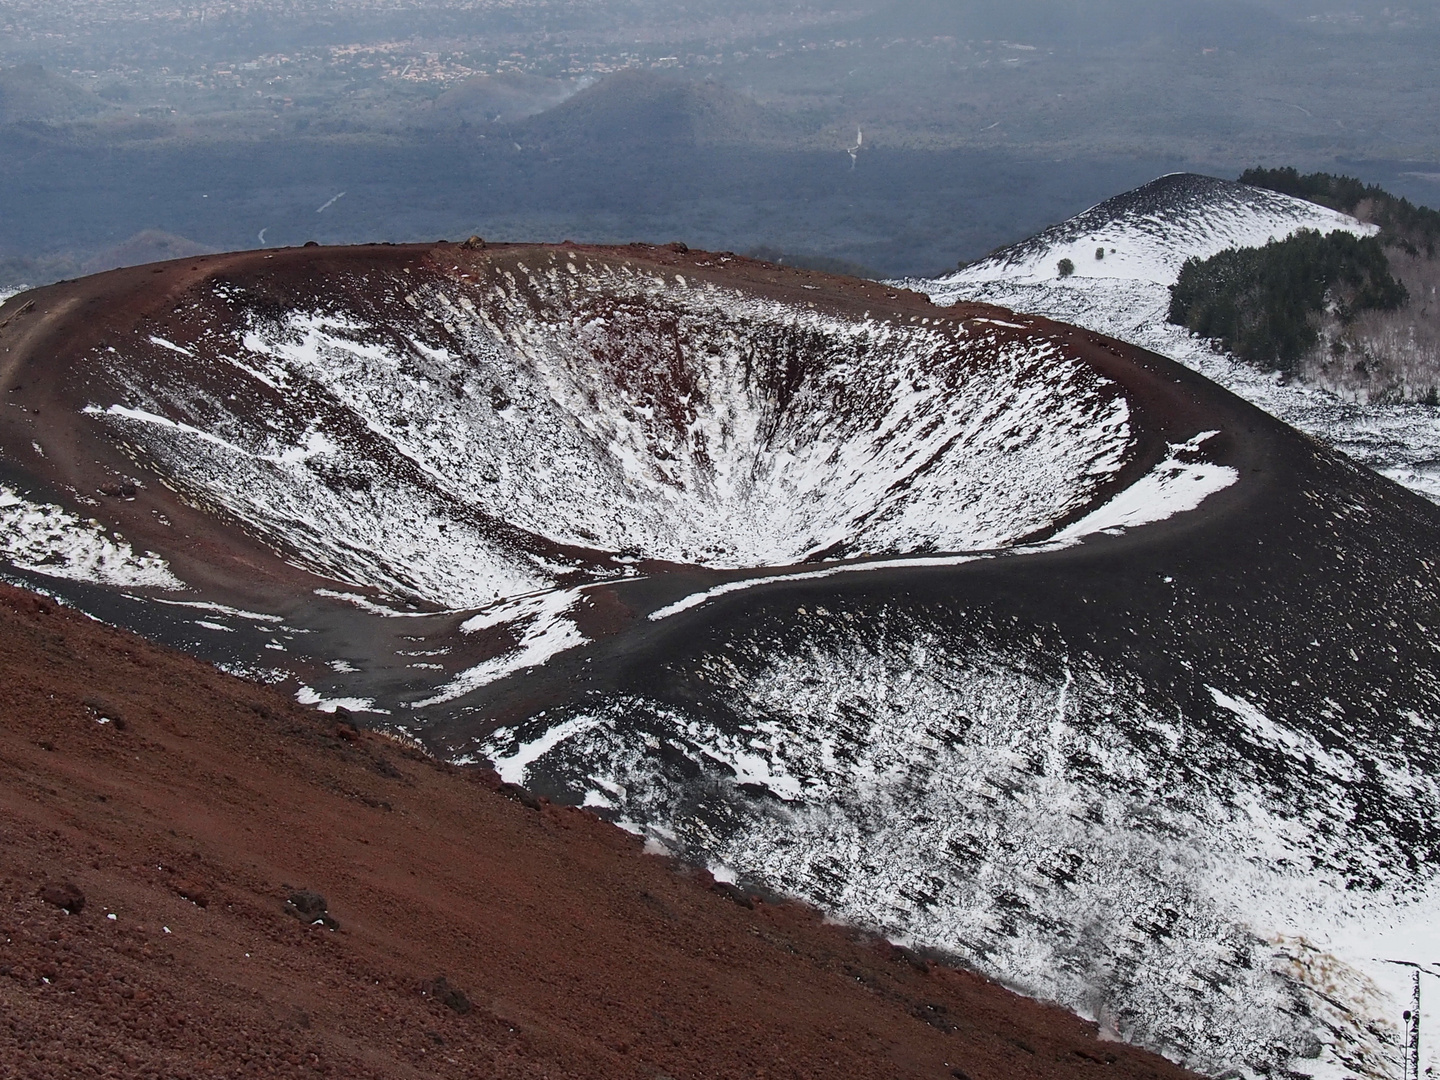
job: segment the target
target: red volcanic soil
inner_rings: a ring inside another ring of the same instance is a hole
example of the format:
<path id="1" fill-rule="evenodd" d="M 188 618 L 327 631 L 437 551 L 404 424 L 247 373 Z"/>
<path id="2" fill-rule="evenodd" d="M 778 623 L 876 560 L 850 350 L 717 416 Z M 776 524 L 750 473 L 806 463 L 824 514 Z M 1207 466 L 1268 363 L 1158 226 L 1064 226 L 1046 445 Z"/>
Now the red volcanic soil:
<path id="1" fill-rule="evenodd" d="M 799 905 L 752 900 L 641 848 L 634 838 L 577 809 L 502 796 L 492 776 L 442 764 L 400 744 L 301 709 L 280 696 L 10 587 L 0 587 L 0 1077 L 246 1077 L 714 1077 L 1187 1077 L 1167 1061 L 1096 1037 L 1096 1026 L 838 925 Z M 329 909 L 301 917 L 286 900 L 304 889 L 323 894 Z"/>

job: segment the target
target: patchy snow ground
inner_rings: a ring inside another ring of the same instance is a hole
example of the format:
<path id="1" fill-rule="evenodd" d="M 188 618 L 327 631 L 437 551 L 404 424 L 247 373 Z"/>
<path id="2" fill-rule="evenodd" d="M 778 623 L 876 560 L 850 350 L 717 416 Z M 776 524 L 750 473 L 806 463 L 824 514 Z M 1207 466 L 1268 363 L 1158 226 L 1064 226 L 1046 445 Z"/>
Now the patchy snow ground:
<path id="1" fill-rule="evenodd" d="M 123 537 L 109 532 L 95 520 L 84 520 L 55 504 L 31 502 L 7 486 L 0 485 L 0 558 L 18 568 L 60 578 L 108 585 L 140 587 L 179 591 L 186 588 L 160 556 L 146 552 L 137 553 Z"/>
<path id="2" fill-rule="evenodd" d="M 976 554 L 934 556 L 913 556 L 897 559 L 884 559 L 834 566 L 825 569 L 746 578 L 725 583 L 684 597 L 650 613 L 648 617 L 651 621 L 660 621 L 720 597 L 749 590 L 778 582 L 813 581 L 847 575 L 901 568 L 909 569 L 958 566 L 992 555 Z M 1018 555 L 1033 549 L 1027 545 L 1013 549 Z"/>
<path id="3" fill-rule="evenodd" d="M 558 654 L 583 645 L 588 639 L 579 630 L 571 615 L 583 596 L 584 589 L 562 589 L 536 595 L 512 599 L 477 614 L 461 625 L 462 632 L 470 634 L 504 627 L 512 631 L 518 639 L 514 647 L 459 674 L 431 697 L 415 703 L 417 709 L 456 699 L 480 687 L 517 671 L 540 666 Z"/>
<path id="4" fill-rule="evenodd" d="M 314 706 L 320 712 L 333 713 L 340 707 L 352 712 L 361 712 L 377 714 L 388 714 L 389 710 L 377 706 L 373 699 L 352 697 L 324 698 L 317 690 L 302 684 L 295 693 L 296 700 L 301 704 Z"/>
<path id="5" fill-rule="evenodd" d="M 743 651 L 716 658 L 712 686 L 733 720 L 633 697 L 605 700 L 499 730 L 480 749 L 511 782 L 559 786 L 691 858 L 726 865 L 847 920 L 952 953 L 982 972 L 1110 1025 L 1128 1040 L 1164 1050 L 1200 1072 L 1274 1076 L 1281 1067 L 1316 1077 L 1391 1076 L 1406 974 L 1374 961 L 1440 942 L 1429 919 L 1440 912 L 1440 881 L 1414 896 L 1403 853 L 1356 821 L 1365 776 L 1384 775 L 1388 797 L 1421 813 L 1440 813 L 1440 781 L 1408 764 L 1384 741 L 1356 739 L 1347 752 L 1327 751 L 1291 717 L 1269 716 L 1240 692 L 1212 689 L 1212 713 L 1190 717 L 1151 697 L 1144 685 L 1082 655 L 1060 660 L 1044 646 L 999 650 L 976 638 L 916 627 L 899 611 L 858 638 L 843 613 L 819 610 L 806 617 L 816 632 L 789 650 L 758 630 Z M 1383 875 L 1390 889 L 1353 889 L 1359 867 Z"/>
<path id="6" fill-rule="evenodd" d="M 1418 404 L 1366 404 L 1342 400 L 1329 392 L 1292 383 L 1243 363 L 1167 320 L 1172 285 L 1186 256 L 1208 257 L 1230 246 L 1256 246 L 1304 228 L 1371 233 L 1374 228 L 1301 200 L 1221 180 L 1183 175 L 1165 178 L 1113 200 L 956 273 L 932 280 L 904 281 L 942 305 L 964 300 L 985 302 L 1082 326 L 1175 359 L 1275 416 L 1430 499 L 1440 502 L 1440 408 Z M 1075 274 L 1061 279 L 1055 267 L 1066 256 L 1075 264 Z M 1097 261 L 1094 251 L 1103 245 L 1106 257 Z"/>

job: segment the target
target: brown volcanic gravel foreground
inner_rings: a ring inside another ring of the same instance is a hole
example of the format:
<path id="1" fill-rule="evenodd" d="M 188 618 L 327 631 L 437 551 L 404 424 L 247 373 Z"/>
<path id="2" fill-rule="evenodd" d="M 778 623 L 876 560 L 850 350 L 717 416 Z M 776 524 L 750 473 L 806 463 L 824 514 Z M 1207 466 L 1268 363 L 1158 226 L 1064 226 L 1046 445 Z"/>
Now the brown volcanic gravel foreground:
<path id="1" fill-rule="evenodd" d="M 712 887 L 708 876 L 643 853 L 635 839 L 580 810 L 544 804 L 538 812 L 497 794 L 492 776 L 441 764 L 390 740 L 303 710 L 276 694 L 7 586 L 0 586 L 0 1017 L 0 1076 L 9 1077 L 631 1077 L 1188 1077 L 1164 1059 L 1096 1037 L 1095 1025 L 837 925 L 796 904 L 758 902 L 750 909 Z M 309 926 L 283 912 L 293 888 L 323 892 L 340 929 Z M 70 883 L 84 892 L 84 909 L 72 916 L 38 896 L 46 887 Z M 436 975 L 467 995 L 468 1012 L 446 1006 L 435 992 Z"/>

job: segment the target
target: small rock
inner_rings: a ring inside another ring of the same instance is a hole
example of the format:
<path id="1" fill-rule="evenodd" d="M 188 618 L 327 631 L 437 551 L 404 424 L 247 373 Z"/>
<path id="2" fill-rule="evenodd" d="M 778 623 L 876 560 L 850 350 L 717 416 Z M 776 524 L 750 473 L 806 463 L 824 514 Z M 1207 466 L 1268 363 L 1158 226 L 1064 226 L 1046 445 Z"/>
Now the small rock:
<path id="1" fill-rule="evenodd" d="M 926 959 L 907 947 L 899 945 L 892 945 L 892 958 L 897 961 L 907 963 L 918 972 L 929 973 L 929 964 Z"/>
<path id="2" fill-rule="evenodd" d="M 61 884 L 50 884 L 43 887 L 38 894 L 42 901 L 65 911 L 69 914 L 78 914 L 83 910 L 86 901 L 85 894 L 75 885 L 68 881 Z"/>
<path id="3" fill-rule="evenodd" d="M 496 771 L 488 765 L 462 766 L 462 774 L 468 778 L 494 791 L 498 791 L 504 782 Z"/>
<path id="4" fill-rule="evenodd" d="M 423 986 L 422 992 L 458 1014 L 463 1015 L 468 1014 L 474 1007 L 464 992 L 450 985 L 444 975 L 438 975 Z"/>
<path id="5" fill-rule="evenodd" d="M 754 900 L 750 895 L 733 883 L 721 881 L 716 881 L 712 887 L 714 892 L 747 909 L 754 909 Z"/>
<path id="6" fill-rule="evenodd" d="M 326 897 L 312 890 L 296 890 L 289 894 L 284 909 L 287 914 L 309 924 L 319 923 L 332 930 L 339 928 L 339 923 L 328 913 Z"/>
<path id="7" fill-rule="evenodd" d="M 317 892 L 310 890 L 297 890 L 290 893 L 287 899 L 287 903 L 294 908 L 299 915 L 310 917 L 315 917 L 325 913 L 328 906 L 326 898 Z"/>
<path id="8" fill-rule="evenodd" d="M 203 886 L 191 881 L 176 882 L 175 889 L 176 893 L 182 898 L 189 901 L 199 907 L 204 908 L 208 907 L 208 892 Z"/>
<path id="9" fill-rule="evenodd" d="M 506 782 L 500 785 L 497 792 L 503 796 L 511 799 L 532 810 L 539 811 L 542 805 L 537 796 L 527 789 L 514 783 Z"/>
<path id="10" fill-rule="evenodd" d="M 956 1030 L 957 1026 L 947 1015 L 948 1011 L 945 1006 L 937 1003 L 923 1003 L 916 1006 L 912 1011 L 912 1015 L 940 1031 L 947 1033 Z"/>
<path id="11" fill-rule="evenodd" d="M 403 773 L 386 757 L 381 754 L 375 753 L 370 756 L 369 766 L 375 773 L 385 778 L 394 780 L 403 779 Z M 388 802 L 381 801 L 375 804 L 388 810 L 392 808 Z"/>
<path id="12" fill-rule="evenodd" d="M 97 721 L 111 724 L 118 730 L 126 730 L 126 724 L 123 714 L 112 702 L 100 697 L 87 697 L 83 699 L 82 704 L 91 711 Z"/>

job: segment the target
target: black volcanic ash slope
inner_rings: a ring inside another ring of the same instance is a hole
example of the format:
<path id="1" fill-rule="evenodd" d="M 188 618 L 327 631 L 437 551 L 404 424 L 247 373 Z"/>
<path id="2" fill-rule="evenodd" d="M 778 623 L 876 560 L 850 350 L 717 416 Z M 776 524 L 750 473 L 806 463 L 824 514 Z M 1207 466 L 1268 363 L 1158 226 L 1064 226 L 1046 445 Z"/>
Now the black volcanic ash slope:
<path id="1" fill-rule="evenodd" d="M 222 257 L 58 287 L 0 311 L 5 387 L 24 386 L 1 431 L 12 519 L 31 521 L 34 551 L 9 556 L 28 578 L 74 571 L 52 587 L 131 625 L 187 602 L 192 623 L 253 644 L 248 660 L 305 678 L 307 699 L 342 699 L 462 760 L 491 759 L 505 777 L 596 808 L 691 858 L 953 956 L 1209 1073 L 1334 1068 L 1385 1076 L 1397 1049 L 1376 943 L 1428 918 L 1437 849 L 1437 508 L 1350 464 L 1170 361 L 1069 328 L 978 306 L 940 310 L 902 293 L 692 252 L 525 248 L 469 252 L 450 247 Z M 93 460 L 138 484 L 103 497 Z M 71 544 L 46 566 L 38 519 Z M 83 514 L 100 512 L 113 530 L 85 533 Z"/>

